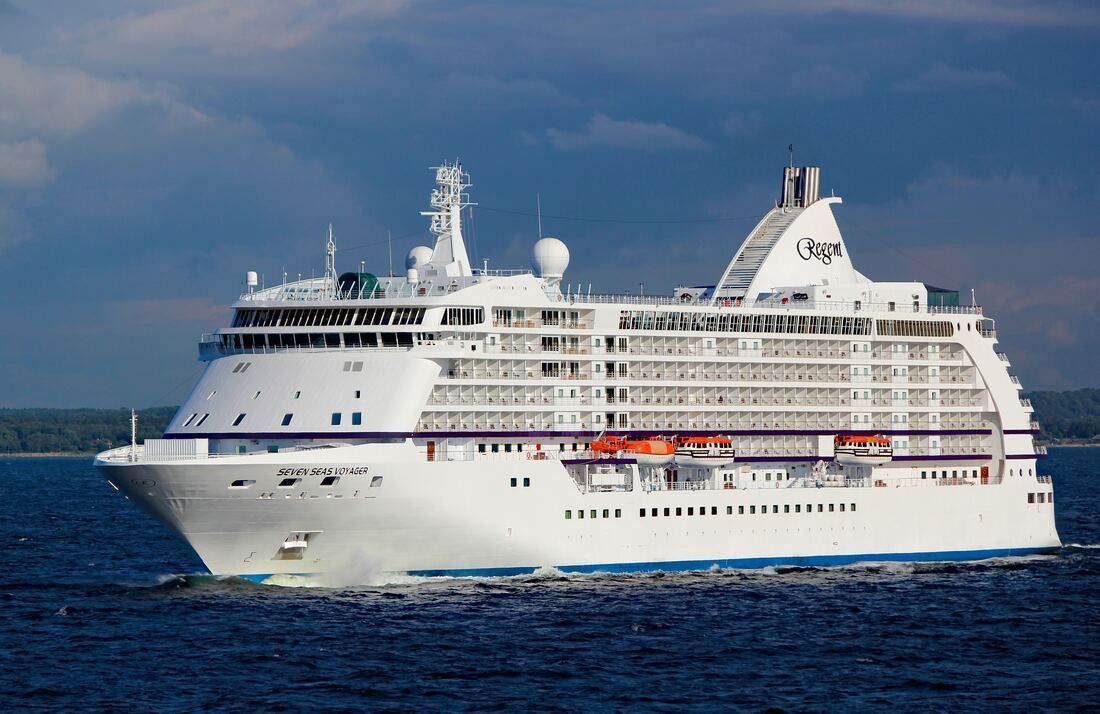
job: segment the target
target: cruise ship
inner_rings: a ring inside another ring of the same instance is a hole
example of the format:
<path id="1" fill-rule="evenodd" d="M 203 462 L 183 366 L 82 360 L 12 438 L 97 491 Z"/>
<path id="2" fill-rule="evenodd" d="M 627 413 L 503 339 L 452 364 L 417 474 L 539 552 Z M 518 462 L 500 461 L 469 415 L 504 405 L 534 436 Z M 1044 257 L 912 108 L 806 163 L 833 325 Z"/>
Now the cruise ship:
<path id="1" fill-rule="evenodd" d="M 273 575 L 339 573 L 353 567 L 416 575 L 487 576 L 523 574 L 549 567 L 576 572 L 617 572 L 970 559 L 1052 552 L 1059 548 L 1051 477 L 1038 472 L 1045 450 L 1033 442 L 1039 427 L 999 344 L 993 320 L 976 305 L 960 304 L 958 293 L 917 282 L 875 282 L 856 270 L 833 213 L 841 198 L 819 196 L 819 167 L 784 166 L 778 199 L 742 242 L 712 285 L 674 288 L 667 295 L 603 294 L 564 281 L 571 253 L 562 241 L 545 236 L 533 244 L 531 269 L 500 271 L 472 265 L 462 235 L 471 179 L 458 162 L 437 166 L 428 212 L 434 244 L 410 250 L 403 275 L 337 271 L 331 228 L 324 276 L 264 287 L 250 270 L 230 324 L 202 337 L 197 349 L 205 370 L 162 437 L 99 453 L 94 462 L 111 484 L 188 542 L 212 573 L 263 579 Z"/>

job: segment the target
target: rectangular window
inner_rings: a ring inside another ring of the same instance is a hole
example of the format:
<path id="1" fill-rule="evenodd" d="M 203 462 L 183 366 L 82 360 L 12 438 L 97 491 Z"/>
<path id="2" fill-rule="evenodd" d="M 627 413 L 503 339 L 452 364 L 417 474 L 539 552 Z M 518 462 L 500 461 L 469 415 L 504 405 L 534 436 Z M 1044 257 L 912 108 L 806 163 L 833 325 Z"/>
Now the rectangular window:
<path id="1" fill-rule="evenodd" d="M 585 517 L 585 511 L 582 509 L 578 509 L 577 514 L 579 519 L 584 519 Z"/>
<path id="2" fill-rule="evenodd" d="M 846 510 L 846 504 L 842 503 L 840 504 L 839 505 L 839 509 L 842 513 L 843 512 Z"/>
<path id="3" fill-rule="evenodd" d="M 331 425 L 337 426 L 341 424 L 341 420 L 342 416 L 341 413 L 332 413 L 331 418 Z"/>
<path id="4" fill-rule="evenodd" d="M 666 507 L 663 511 L 663 515 L 667 517 L 670 515 L 670 508 Z"/>
<path id="5" fill-rule="evenodd" d="M 483 443 L 479 444 L 478 445 L 478 452 L 481 453 L 485 453 L 486 449 L 486 445 Z"/>
<path id="6" fill-rule="evenodd" d="M 711 515 L 717 515 L 717 513 L 718 511 L 716 506 L 712 506 L 711 509 Z"/>
<path id="7" fill-rule="evenodd" d="M 321 486 L 326 487 L 332 486 L 339 482 L 340 476 L 328 476 L 323 478 L 320 484 Z"/>
<path id="8" fill-rule="evenodd" d="M 795 513 L 800 513 L 801 511 L 801 504 L 795 504 Z"/>
<path id="9" fill-rule="evenodd" d="M 688 507 L 688 511 L 687 515 L 691 516 L 694 515 L 694 508 L 692 507 Z"/>
<path id="10" fill-rule="evenodd" d="M 777 504 L 772 506 L 772 512 L 773 514 L 777 514 L 778 512 L 778 506 Z"/>
<path id="11" fill-rule="evenodd" d="M 514 487 L 513 488 L 517 487 L 517 479 L 516 477 L 512 477 L 511 479 L 510 477 L 510 487 Z"/>
<path id="12" fill-rule="evenodd" d="M 817 510 L 819 513 L 823 512 L 823 504 L 817 504 Z"/>
<path id="13" fill-rule="evenodd" d="M 246 415 L 245 413 L 241 413 L 236 417 L 232 423 L 233 427 L 240 425 L 244 419 Z"/>
<path id="14" fill-rule="evenodd" d="M 727 506 L 726 509 L 726 514 L 728 515 L 732 515 L 733 511 L 733 507 L 731 506 Z"/>
<path id="15" fill-rule="evenodd" d="M 293 418 L 293 413 L 288 413 L 283 416 L 281 423 L 282 426 L 289 426 Z"/>
<path id="16" fill-rule="evenodd" d="M 1031 504 L 1035 503 L 1035 493 L 1028 493 L 1027 503 Z"/>
<path id="17" fill-rule="evenodd" d="M 834 504 L 830 503 L 829 506 L 829 512 L 834 512 L 835 509 Z"/>
<path id="18" fill-rule="evenodd" d="M 606 519 L 607 518 L 609 518 L 609 509 L 604 509 L 602 513 L 602 517 Z"/>
<path id="19" fill-rule="evenodd" d="M 644 508 L 640 508 L 639 515 L 639 517 L 643 518 L 646 517 L 646 509 Z"/>
<path id="20" fill-rule="evenodd" d="M 751 514 L 755 514 L 756 512 L 756 506 L 752 504 L 749 508 L 749 513 Z"/>
<path id="21" fill-rule="evenodd" d="M 283 478 L 278 485 L 279 488 L 289 488 L 294 486 L 302 480 L 299 478 Z"/>
<path id="22" fill-rule="evenodd" d="M 682 508 L 678 506 L 675 510 L 675 515 L 677 516 L 681 516 L 682 514 Z"/>
<path id="23" fill-rule="evenodd" d="M 352 425 L 359 426 L 362 424 L 362 412 L 352 412 Z"/>
<path id="24" fill-rule="evenodd" d="M 784 513 L 790 513 L 790 505 L 786 504 L 784 506 Z"/>
<path id="25" fill-rule="evenodd" d="M 597 518 L 597 512 L 595 509 L 591 509 L 593 510 L 590 510 L 590 518 L 594 519 Z"/>
<path id="26" fill-rule="evenodd" d="M 530 485 L 531 481 L 529 477 L 524 477 L 523 480 L 523 487 L 530 487 Z"/>
<path id="27" fill-rule="evenodd" d="M 621 513 L 622 515 L 621 509 L 615 509 L 615 518 L 621 518 Z"/>
<path id="28" fill-rule="evenodd" d="M 658 515 L 658 509 L 656 508 L 652 508 L 651 511 L 651 516 L 653 517 L 657 517 Z"/>
<path id="29" fill-rule="evenodd" d="M 745 512 L 745 508 L 742 504 L 742 506 L 738 506 L 738 514 L 742 516 Z"/>
<path id="30" fill-rule="evenodd" d="M 851 503 L 850 506 L 850 511 L 856 511 L 856 505 L 855 503 Z"/>

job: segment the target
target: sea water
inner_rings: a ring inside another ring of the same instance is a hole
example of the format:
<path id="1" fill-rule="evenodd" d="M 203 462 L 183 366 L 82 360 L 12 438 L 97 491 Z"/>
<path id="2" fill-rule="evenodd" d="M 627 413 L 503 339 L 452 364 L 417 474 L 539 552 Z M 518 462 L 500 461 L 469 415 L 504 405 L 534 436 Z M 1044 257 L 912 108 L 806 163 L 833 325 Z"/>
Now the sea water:
<path id="1" fill-rule="evenodd" d="M 598 709 L 835 711 L 868 708 L 968 710 L 1086 709 L 1100 701 L 1100 449 L 1053 449 L 1040 470 L 1054 475 L 1058 527 L 1065 546 L 1057 555 L 963 563 L 871 564 L 837 568 L 788 567 L 637 575 L 566 575 L 552 569 L 513 578 L 461 579 L 390 576 L 365 569 L 328 580 L 287 577 L 264 584 L 210 576 L 187 547 L 110 487 L 85 459 L 16 459 L 0 461 L 0 531 L 4 543 L 0 585 L 0 709 L 324 711 L 536 708 L 572 712 Z"/>

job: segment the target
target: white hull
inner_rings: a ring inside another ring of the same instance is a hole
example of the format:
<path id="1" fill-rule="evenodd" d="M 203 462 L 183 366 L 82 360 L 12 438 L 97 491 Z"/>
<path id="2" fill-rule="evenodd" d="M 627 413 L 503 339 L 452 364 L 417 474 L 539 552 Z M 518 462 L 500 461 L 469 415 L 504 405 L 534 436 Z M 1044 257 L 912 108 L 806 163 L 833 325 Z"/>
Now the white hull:
<path id="1" fill-rule="evenodd" d="M 183 537 L 214 574 L 341 573 L 351 568 L 432 574 L 510 574 L 551 566 L 569 570 L 636 570 L 758 566 L 784 562 L 829 564 L 868 560 L 917 560 L 983 557 L 1052 550 L 1060 546 L 1051 503 L 1028 504 L 1027 493 L 1051 491 L 1033 478 L 1019 478 L 992 485 L 958 485 L 909 479 L 909 471 L 875 471 L 873 480 L 886 486 L 818 488 L 810 481 L 794 481 L 781 488 L 719 488 L 704 490 L 646 490 L 634 475 L 630 491 L 582 493 L 563 465 L 555 461 L 423 462 L 409 444 L 359 446 L 330 450 L 322 463 L 305 453 L 288 460 L 275 453 L 175 463 L 98 463 L 113 483 Z M 307 474 L 296 488 L 281 489 L 276 486 L 287 469 Z M 336 472 L 354 473 L 331 487 L 320 487 L 321 474 Z M 288 540 L 307 538 L 307 547 L 283 547 Z M 245 488 L 228 488 L 237 479 L 256 482 Z M 510 485 L 512 478 L 530 479 L 528 487 Z M 369 485 L 375 476 L 383 476 L 382 486 Z"/>

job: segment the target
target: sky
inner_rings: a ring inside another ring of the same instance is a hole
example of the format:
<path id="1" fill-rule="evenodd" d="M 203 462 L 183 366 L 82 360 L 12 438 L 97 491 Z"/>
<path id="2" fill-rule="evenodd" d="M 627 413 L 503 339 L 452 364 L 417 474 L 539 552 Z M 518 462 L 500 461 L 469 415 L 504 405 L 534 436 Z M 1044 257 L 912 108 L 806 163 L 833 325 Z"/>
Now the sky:
<path id="1" fill-rule="evenodd" d="M 821 189 L 845 198 L 836 215 L 857 268 L 875 280 L 917 280 L 974 294 L 997 325 L 1002 348 L 1027 390 L 1100 387 L 1100 5 L 1022 0 L 776 0 L 769 2 L 448 2 L 329 0 L 51 3 L 0 1 L 0 407 L 150 406 L 180 403 L 198 375 L 197 340 L 225 323 L 249 269 L 271 282 L 322 271 L 327 224 L 335 225 L 338 268 L 389 271 L 388 234 L 398 270 L 409 248 L 429 241 L 425 218 L 433 164 L 458 157 L 472 176 L 473 218 L 466 228 L 472 259 L 497 268 L 526 267 L 538 229 L 533 210 L 540 196 L 544 230 L 569 244 L 573 257 L 565 281 L 605 291 L 668 293 L 677 285 L 712 284 L 749 230 L 773 204 L 790 143 L 797 163 L 822 166 Z"/>

